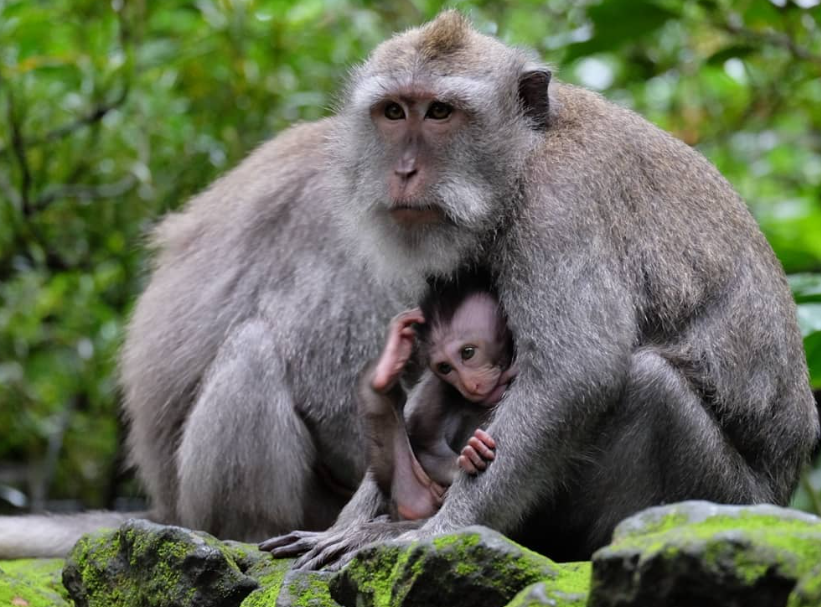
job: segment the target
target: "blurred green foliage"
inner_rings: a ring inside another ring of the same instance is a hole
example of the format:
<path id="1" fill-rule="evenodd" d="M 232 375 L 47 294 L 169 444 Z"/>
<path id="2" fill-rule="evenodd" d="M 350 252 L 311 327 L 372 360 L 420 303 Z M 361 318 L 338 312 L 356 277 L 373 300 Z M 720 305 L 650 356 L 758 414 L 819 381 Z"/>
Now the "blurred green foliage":
<path id="1" fill-rule="evenodd" d="M 180 0 L 157 3 L 146 0 L 0 0 L 0 463 L 0 490 L 15 482 L 30 496 L 78 499 L 88 506 L 106 505 L 117 486 L 114 464 L 121 440 L 117 418 L 116 357 L 129 307 L 140 290 L 147 266 L 143 238 L 150 226 L 247 154 L 257 144 L 297 121 L 328 115 L 347 70 L 390 33 L 431 19 L 444 5 L 433 0 L 384 3 L 361 0 Z M 468 12 L 481 30 L 535 50 L 555 66 L 560 78 L 587 86 L 638 112 L 706 154 L 742 193 L 791 277 L 815 388 L 821 388 L 821 8 L 818 0 L 617 0 L 589 1 L 551 0 L 483 1 L 449 3 Z M 821 485 L 821 471 L 808 476 L 797 504 L 807 507 Z"/>

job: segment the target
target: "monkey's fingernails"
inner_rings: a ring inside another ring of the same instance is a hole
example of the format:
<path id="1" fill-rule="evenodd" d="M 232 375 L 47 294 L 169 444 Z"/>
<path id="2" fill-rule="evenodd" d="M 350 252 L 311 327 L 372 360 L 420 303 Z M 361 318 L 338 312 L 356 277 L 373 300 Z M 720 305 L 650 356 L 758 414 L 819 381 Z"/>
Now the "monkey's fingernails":
<path id="1" fill-rule="evenodd" d="M 481 429 L 477 429 L 474 434 L 479 440 L 492 449 L 496 449 L 496 444 L 494 439 L 488 433 Z"/>
<path id="2" fill-rule="evenodd" d="M 476 452 L 480 454 L 482 458 L 487 459 L 491 459 L 495 458 L 495 451 L 489 447 L 479 439 L 475 437 L 471 437 L 468 441 L 468 446 L 472 448 Z"/>

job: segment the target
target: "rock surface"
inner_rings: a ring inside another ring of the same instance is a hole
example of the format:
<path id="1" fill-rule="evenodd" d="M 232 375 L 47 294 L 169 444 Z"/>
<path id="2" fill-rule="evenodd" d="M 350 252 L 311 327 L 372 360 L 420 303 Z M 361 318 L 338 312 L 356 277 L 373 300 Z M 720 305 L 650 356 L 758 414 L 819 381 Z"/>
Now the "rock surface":
<path id="1" fill-rule="evenodd" d="M 821 561 L 821 519 L 799 512 L 773 506 L 722 506 L 704 502 L 686 502 L 679 504 L 649 509 L 624 521 L 616 528 L 611 545 L 600 550 L 594 555 L 590 607 L 617 607 L 653 605 L 669 605 L 677 607 L 784 607 L 797 583 Z M 811 596 L 814 579 L 806 577 L 804 596 Z M 820 604 L 800 602 L 796 594 L 791 605 Z"/>
<path id="2" fill-rule="evenodd" d="M 292 560 L 276 560 L 251 545 L 218 541 L 207 534 L 131 520 L 119 529 L 83 537 L 67 560 L 62 576 L 67 592 L 59 584 L 60 561 L 0 561 L 0 607 L 68 607 L 70 595 L 77 607 L 162 606 L 323 607 L 454 607 L 479 605 L 486 607 L 821 607 L 821 519 L 799 512 L 771 506 L 720 506 L 703 502 L 687 502 L 650 509 L 631 517 L 617 527 L 612 544 L 598 551 L 591 563 L 559 564 L 525 549 L 486 527 L 469 527 L 457 533 L 418 542 L 393 542 L 365 547 L 343 571 L 311 573 L 290 571 Z"/>
<path id="3" fill-rule="evenodd" d="M 170 607 L 197 605 L 203 607 L 238 607 L 248 595 L 259 587 L 259 583 L 240 568 L 241 563 L 247 568 L 253 564 L 245 554 L 219 542 L 209 535 L 170 526 L 163 526 L 141 520 L 125 522 L 118 530 L 83 536 L 67 558 L 63 574 L 63 583 L 77 607 L 161 606 Z"/>
<path id="4" fill-rule="evenodd" d="M 585 567 L 577 564 L 561 566 L 546 558 L 519 546 L 495 531 L 477 526 L 467 528 L 458 533 L 419 542 L 396 541 L 364 548 L 350 564 L 331 580 L 331 595 L 342 607 L 380 607 L 384 606 L 409 607 L 453 607 L 466 606 L 501 607 L 511 601 L 517 593 L 533 583 L 542 582 L 549 591 L 574 593 L 582 588 L 589 575 Z"/>

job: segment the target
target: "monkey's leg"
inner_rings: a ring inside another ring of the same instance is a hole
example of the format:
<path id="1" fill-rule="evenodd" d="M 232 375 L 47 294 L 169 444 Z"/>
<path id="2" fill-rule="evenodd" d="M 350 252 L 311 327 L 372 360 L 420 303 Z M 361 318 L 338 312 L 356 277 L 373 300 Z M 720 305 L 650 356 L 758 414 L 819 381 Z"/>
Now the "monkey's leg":
<path id="1" fill-rule="evenodd" d="M 584 530 L 586 554 L 608 542 L 614 526 L 628 516 L 646 507 L 690 499 L 702 499 L 726 503 L 752 503 L 772 500 L 765 479 L 759 479 L 723 431 L 716 415 L 681 373 L 653 348 L 646 348 L 633 353 L 626 387 L 622 399 L 601 419 L 593 449 L 585 455 L 594 461 L 580 464 L 581 472 L 578 488 L 570 502 L 577 514 L 574 521 Z"/>
<path id="2" fill-rule="evenodd" d="M 295 529 L 329 526 L 341 505 L 331 499 L 320 499 L 318 477 L 314 469 L 316 455 L 309 431 L 297 413 L 285 372 L 285 362 L 276 345 L 274 328 L 254 319 L 238 326 L 221 347 L 202 384 L 197 400 L 185 425 L 178 456 L 180 490 L 179 515 L 183 525 L 206 530 L 223 538 L 242 540 L 258 540 Z M 308 514 L 320 515 L 310 520 Z"/>
<path id="3" fill-rule="evenodd" d="M 403 398 L 399 386 L 384 394 L 371 389 L 366 381 L 360 387 L 360 407 L 368 441 L 369 466 L 376 482 L 390 498 L 399 516 L 406 520 L 415 520 L 429 517 L 439 509 L 444 491 L 440 486 L 433 482 L 419 463 L 411 447 L 403 416 Z"/>
<path id="4" fill-rule="evenodd" d="M 393 450 L 394 472 L 391 490 L 391 499 L 399 516 L 404 520 L 417 520 L 430 517 L 440 508 L 444 494 L 445 489 L 433 481 L 423 469 L 412 450 L 404 424 L 397 421 L 393 436 Z"/>

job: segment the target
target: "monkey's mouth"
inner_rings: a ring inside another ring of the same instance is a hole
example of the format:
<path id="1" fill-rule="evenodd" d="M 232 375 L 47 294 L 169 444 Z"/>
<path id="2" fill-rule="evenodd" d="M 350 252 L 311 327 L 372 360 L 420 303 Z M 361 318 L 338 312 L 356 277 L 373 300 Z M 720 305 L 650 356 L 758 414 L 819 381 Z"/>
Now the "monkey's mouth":
<path id="1" fill-rule="evenodd" d="M 427 206 L 414 206 L 402 204 L 394 204 L 389 208 L 389 213 L 393 220 L 398 224 L 405 227 L 414 227 L 433 224 L 443 223 L 445 220 L 445 214 L 439 207 Z"/>
<path id="2" fill-rule="evenodd" d="M 488 407 L 496 405 L 501 400 L 509 386 L 509 383 L 500 383 L 495 386 L 485 397 L 481 399 L 480 404 L 484 405 Z"/>

